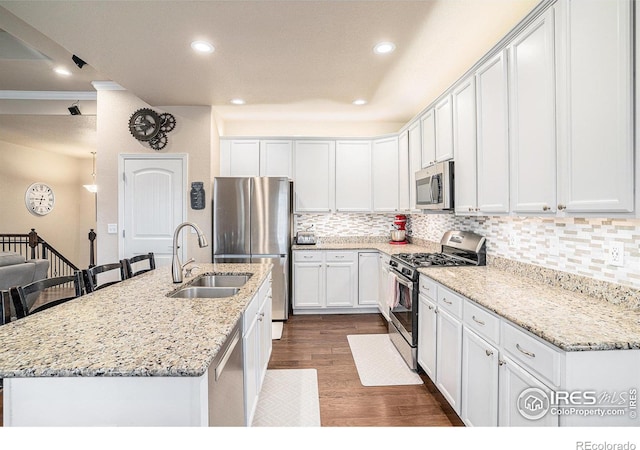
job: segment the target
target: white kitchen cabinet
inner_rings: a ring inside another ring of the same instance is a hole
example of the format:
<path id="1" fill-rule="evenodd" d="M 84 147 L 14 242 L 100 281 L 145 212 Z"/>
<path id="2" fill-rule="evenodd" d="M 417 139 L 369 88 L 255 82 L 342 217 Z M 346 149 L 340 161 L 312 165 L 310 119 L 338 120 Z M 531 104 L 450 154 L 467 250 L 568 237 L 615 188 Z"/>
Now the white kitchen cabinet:
<path id="1" fill-rule="evenodd" d="M 499 351 L 495 346 L 490 344 L 484 339 L 465 326 L 463 327 L 462 350 L 463 359 L 462 364 L 462 386 L 461 395 L 462 401 L 461 418 L 467 426 L 496 426 L 498 422 Z"/>
<path id="2" fill-rule="evenodd" d="M 326 306 L 330 308 L 333 307 L 352 307 L 357 304 L 358 286 L 358 277 L 357 252 L 345 252 L 327 251 L 325 256 L 326 260 L 326 278 L 325 282 L 326 290 Z"/>
<path id="3" fill-rule="evenodd" d="M 253 177 L 260 176 L 260 140 L 221 140 L 220 176 L 243 177 Z"/>
<path id="4" fill-rule="evenodd" d="M 524 417 L 518 408 L 518 399 L 523 391 L 530 388 L 537 388 L 550 395 L 552 389 L 547 386 L 529 372 L 517 364 L 514 360 L 507 356 L 501 354 L 499 365 L 499 417 L 498 426 L 550 426 L 554 427 L 558 426 L 558 415 L 548 414 L 537 420 L 530 420 Z"/>
<path id="5" fill-rule="evenodd" d="M 421 164 L 423 168 L 433 164 L 436 160 L 436 137 L 435 114 L 434 109 L 430 109 L 420 119 L 421 123 L 422 145 Z"/>
<path id="6" fill-rule="evenodd" d="M 461 381 L 462 359 L 462 324 L 460 319 L 449 312 L 438 302 L 436 333 L 436 380 L 435 384 L 457 414 L 461 413 Z"/>
<path id="7" fill-rule="evenodd" d="M 398 155 L 399 177 L 399 193 L 398 191 L 399 198 L 398 209 L 401 211 L 408 211 L 411 209 L 410 204 L 410 176 L 409 172 L 410 168 L 408 131 L 406 130 L 399 134 L 398 141 Z"/>
<path id="8" fill-rule="evenodd" d="M 453 139 L 455 166 L 455 214 L 473 214 L 478 211 L 477 200 L 477 178 L 476 133 L 476 104 L 475 79 L 472 75 L 459 82 L 452 92 L 453 114 Z"/>
<path id="9" fill-rule="evenodd" d="M 422 149 L 421 126 L 420 121 L 417 120 L 408 127 L 409 153 L 409 210 L 416 210 L 416 182 L 415 173 L 422 168 Z"/>
<path id="10" fill-rule="evenodd" d="M 501 51 L 476 71 L 477 125 L 478 207 L 482 213 L 505 213 L 509 211 L 509 157 L 508 134 L 507 68 L 505 51 Z"/>
<path id="11" fill-rule="evenodd" d="M 286 177 L 292 180 L 293 176 L 293 142 L 290 140 L 262 140 L 260 143 L 260 176 L 271 177 Z"/>
<path id="12" fill-rule="evenodd" d="M 367 306 L 377 306 L 379 303 L 379 259 L 378 252 L 358 252 L 358 305 Z"/>
<path id="13" fill-rule="evenodd" d="M 337 212 L 370 212 L 372 208 L 372 160 L 371 141 L 336 141 L 335 188 L 335 203 Z"/>
<path id="14" fill-rule="evenodd" d="M 556 108 L 555 79 L 554 8 L 550 8 L 541 16 L 515 37 L 508 47 L 509 57 L 509 100 L 511 175 L 511 211 L 518 213 L 533 213 L 537 214 L 556 213 L 556 143 L 555 112 Z"/>
<path id="15" fill-rule="evenodd" d="M 418 320 L 418 364 L 435 384 L 436 380 L 436 361 L 437 349 L 436 345 L 437 339 L 437 311 L 435 302 L 424 295 L 420 294 L 419 297 Z"/>
<path id="16" fill-rule="evenodd" d="M 392 281 L 389 266 L 390 257 L 383 253 L 379 253 L 379 284 L 378 307 L 380 312 L 387 321 L 390 321 L 389 308 L 389 300 L 392 289 L 391 285 Z"/>
<path id="17" fill-rule="evenodd" d="M 251 425 L 257 406 L 257 402 L 266 371 L 267 364 L 271 351 L 271 276 L 269 276 L 260 287 L 257 294 L 251 301 L 243 314 L 243 335 L 242 339 L 244 366 L 245 422 L 247 426 Z M 269 331 L 265 330 L 267 319 Z"/>
<path id="18" fill-rule="evenodd" d="M 398 136 L 388 137 L 389 138 L 378 139 L 373 141 L 372 155 L 373 161 L 372 165 L 373 189 L 373 210 L 376 212 L 396 212 L 399 208 L 399 159 Z"/>
<path id="19" fill-rule="evenodd" d="M 301 140 L 294 143 L 294 166 L 295 212 L 331 212 L 335 207 L 335 141 L 305 141 Z"/>
<path id="20" fill-rule="evenodd" d="M 294 260 L 293 265 L 293 309 L 316 308 L 320 308 L 325 306 L 325 279 L 324 252 L 318 251 L 294 251 L 293 256 Z"/>
<path id="21" fill-rule="evenodd" d="M 446 95 L 443 99 L 438 102 L 435 107 L 435 135 L 436 139 L 435 160 L 439 162 L 453 158 L 453 142 L 452 109 L 451 95 Z"/>
<path id="22" fill-rule="evenodd" d="M 625 212 L 633 210 L 634 193 L 633 98 L 633 3 L 629 0 L 567 0 L 558 3 L 558 97 L 559 169 L 558 210 L 569 212 Z"/>

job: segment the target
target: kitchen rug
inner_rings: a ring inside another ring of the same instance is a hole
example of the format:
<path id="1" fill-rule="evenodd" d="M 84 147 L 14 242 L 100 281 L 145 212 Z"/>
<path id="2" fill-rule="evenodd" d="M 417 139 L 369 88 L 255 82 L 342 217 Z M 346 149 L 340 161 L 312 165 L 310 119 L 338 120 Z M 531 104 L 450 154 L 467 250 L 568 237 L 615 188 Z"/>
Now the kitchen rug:
<path id="1" fill-rule="evenodd" d="M 411 371 L 389 338 L 387 334 L 372 334 L 368 335 L 347 335 L 351 350 L 361 382 L 364 386 L 381 386 L 400 385 L 423 384 L 422 380 L 418 374 Z"/>
<path id="2" fill-rule="evenodd" d="M 282 336 L 283 328 L 283 322 L 278 322 L 274 321 L 273 323 L 272 321 L 272 339 L 275 340 L 280 340 Z"/>
<path id="3" fill-rule="evenodd" d="M 321 426 L 320 417 L 319 399 L 316 369 L 275 369 L 266 371 L 264 383 L 259 397 L 253 422 L 253 427 L 317 427 Z"/>

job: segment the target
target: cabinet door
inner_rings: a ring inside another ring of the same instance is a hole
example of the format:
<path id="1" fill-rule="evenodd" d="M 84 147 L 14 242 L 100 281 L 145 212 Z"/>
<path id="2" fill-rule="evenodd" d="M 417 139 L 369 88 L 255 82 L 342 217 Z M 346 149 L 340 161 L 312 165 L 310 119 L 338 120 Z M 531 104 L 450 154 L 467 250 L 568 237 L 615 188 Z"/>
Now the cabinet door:
<path id="1" fill-rule="evenodd" d="M 536 410 L 532 408 L 527 411 L 527 406 L 523 404 L 527 398 L 521 398 L 521 394 L 527 389 L 532 388 L 536 388 L 543 391 L 549 396 L 552 390 L 520 366 L 513 360 L 501 354 L 499 366 L 499 426 L 558 426 L 558 416 L 548 413 L 542 417 L 536 420 L 532 420 L 524 416 L 521 409 L 526 413 L 531 415 L 535 414 Z M 543 413 L 545 405 L 541 404 L 542 409 L 538 410 Z M 519 397 L 521 401 L 519 406 Z"/>
<path id="2" fill-rule="evenodd" d="M 556 196 L 555 70 L 554 37 L 554 9 L 552 8 L 517 36 L 509 46 L 510 88 L 509 96 L 510 102 L 509 115 L 510 119 L 511 165 L 511 210 L 517 212 L 542 214 L 555 212 Z"/>
<path id="3" fill-rule="evenodd" d="M 388 322 L 390 320 L 389 313 L 389 305 L 388 301 L 391 290 L 391 282 L 392 282 L 389 270 L 389 257 L 380 253 L 379 258 L 379 271 L 380 269 L 379 287 L 378 306 L 379 310 Z"/>
<path id="4" fill-rule="evenodd" d="M 436 130 L 435 134 L 436 140 L 435 157 L 436 161 L 443 161 L 453 158 L 453 142 L 452 119 L 452 113 L 451 96 L 447 95 L 444 99 L 437 103 L 435 107 L 435 120 Z"/>
<path id="5" fill-rule="evenodd" d="M 441 308 L 438 308 L 437 318 L 436 339 L 437 346 L 436 359 L 436 385 L 440 391 L 450 404 L 456 413 L 460 415 L 462 347 L 462 322 Z"/>
<path id="6" fill-rule="evenodd" d="M 463 332 L 463 338 L 462 387 L 462 409 L 461 418 L 467 426 L 497 426 L 498 420 L 498 381 L 499 371 L 498 350 L 465 326 Z"/>
<path id="7" fill-rule="evenodd" d="M 257 317 L 255 315 L 251 317 L 247 317 L 247 320 L 251 320 L 252 322 L 243 338 L 244 377 L 245 405 L 245 412 L 246 424 L 249 425 L 252 423 L 256 408 L 259 391 L 257 373 L 259 369 L 259 350 L 258 346 L 259 344 L 260 334 Z M 257 298 L 252 301 L 257 301 Z"/>
<path id="8" fill-rule="evenodd" d="M 434 163 L 436 159 L 435 114 L 433 108 L 425 113 L 425 115 L 421 118 L 422 146 L 422 168 L 426 167 Z"/>
<path id="9" fill-rule="evenodd" d="M 399 198 L 399 162 L 398 137 L 394 137 L 377 140 L 373 142 L 373 199 L 374 211 L 379 212 L 394 212 L 398 210 Z"/>
<path id="10" fill-rule="evenodd" d="M 436 343 L 437 336 L 436 332 L 437 328 L 437 322 L 436 305 L 424 296 L 420 294 L 419 298 L 418 321 L 418 362 L 420 366 L 434 383 L 436 382 L 436 356 L 437 352 Z"/>
<path id="11" fill-rule="evenodd" d="M 260 143 L 256 140 L 234 140 L 229 142 L 229 176 L 236 177 L 254 177 L 260 175 Z"/>
<path id="12" fill-rule="evenodd" d="M 273 177 L 283 177 L 292 178 L 292 141 L 288 140 L 264 140 L 260 142 L 260 176 Z"/>
<path id="13" fill-rule="evenodd" d="M 453 109 L 453 129 L 454 137 L 453 141 L 455 160 L 455 212 L 459 214 L 475 213 L 477 209 L 477 178 L 476 137 L 476 105 L 475 78 L 471 76 L 461 82 L 454 90 L 452 95 Z"/>
<path id="14" fill-rule="evenodd" d="M 324 271 L 322 263 L 294 263 L 293 272 L 293 308 L 318 308 L 324 306 Z"/>
<path id="15" fill-rule="evenodd" d="M 294 148 L 294 169 L 295 208 L 296 212 L 330 212 L 334 206 L 334 186 L 335 144 L 331 141 L 296 141 Z"/>
<path id="16" fill-rule="evenodd" d="M 336 212 L 370 212 L 372 208 L 371 155 L 371 141 L 366 141 L 336 141 L 335 190 L 335 196 Z"/>
<path id="17" fill-rule="evenodd" d="M 258 344 L 260 349 L 259 356 L 258 390 L 262 386 L 268 365 L 272 350 L 272 292 L 270 287 L 259 313 L 259 325 L 260 329 L 259 342 Z"/>
<path id="18" fill-rule="evenodd" d="M 422 168 L 422 143 L 420 122 L 416 121 L 408 128 L 409 150 L 409 207 L 412 211 L 416 209 L 416 188 L 415 173 Z"/>
<path id="19" fill-rule="evenodd" d="M 477 113 L 478 177 L 478 205 L 481 211 L 487 213 L 504 213 L 509 211 L 509 166 L 508 143 L 507 86 L 507 72 L 506 57 L 504 52 L 500 52 L 477 71 L 476 75 Z"/>
<path id="20" fill-rule="evenodd" d="M 362 252 L 358 254 L 358 304 L 365 306 L 377 306 L 379 301 L 379 257 L 377 252 L 366 253 Z"/>
<path id="21" fill-rule="evenodd" d="M 399 175 L 399 202 L 398 206 L 401 211 L 408 211 L 411 209 L 410 204 L 409 191 L 410 193 L 409 160 L 409 150 L 408 131 L 405 131 L 400 134 L 398 140 L 398 153 Z"/>
<path id="22" fill-rule="evenodd" d="M 352 307 L 356 305 L 356 300 L 358 283 L 356 262 L 334 263 L 327 262 L 326 265 L 326 307 Z"/>
<path id="23" fill-rule="evenodd" d="M 569 212 L 624 212 L 633 210 L 633 78 L 632 2 L 628 0 L 605 1 L 595 0 L 569 0 L 559 3 L 558 29 L 559 41 L 558 63 L 560 76 L 559 83 L 559 209 Z"/>

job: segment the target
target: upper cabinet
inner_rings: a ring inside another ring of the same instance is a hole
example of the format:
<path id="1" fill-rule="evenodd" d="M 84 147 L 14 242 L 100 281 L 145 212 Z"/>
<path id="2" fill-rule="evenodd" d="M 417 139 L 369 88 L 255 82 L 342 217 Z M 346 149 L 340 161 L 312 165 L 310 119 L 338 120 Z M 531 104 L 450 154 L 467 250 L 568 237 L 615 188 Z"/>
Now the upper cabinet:
<path id="1" fill-rule="evenodd" d="M 473 214 L 478 211 L 477 200 L 476 119 L 476 104 L 475 81 L 474 76 L 468 76 L 455 87 L 452 94 L 453 112 L 453 134 L 455 182 L 454 186 L 455 192 L 455 212 L 461 214 Z"/>
<path id="2" fill-rule="evenodd" d="M 599 0 L 566 0 L 558 3 L 558 99 L 559 184 L 558 209 L 568 212 L 633 212 L 634 201 L 633 110 L 633 49 L 632 2 L 628 0 L 603 1 Z"/>
<path id="3" fill-rule="evenodd" d="M 556 167 L 555 86 L 554 11 L 552 7 L 514 38 L 508 47 L 510 76 L 509 81 L 510 88 L 509 123 L 511 166 L 511 210 L 518 213 L 531 213 L 540 214 L 556 212 Z"/>
<path id="4" fill-rule="evenodd" d="M 410 179 L 409 140 L 408 131 L 406 130 L 401 132 L 398 138 L 398 154 L 399 176 L 399 198 L 398 209 L 401 211 L 408 211 L 411 209 L 410 204 L 410 189 L 411 191 Z"/>
<path id="5" fill-rule="evenodd" d="M 373 167 L 372 172 L 373 182 L 373 210 L 377 212 L 394 212 L 399 210 L 399 156 L 398 137 L 390 137 L 373 141 Z"/>
<path id="6" fill-rule="evenodd" d="M 372 208 L 372 156 L 371 141 L 336 141 L 335 184 L 335 204 L 337 212 L 369 212 Z"/>
<path id="7" fill-rule="evenodd" d="M 408 127 L 409 163 L 409 210 L 416 210 L 416 182 L 415 173 L 422 168 L 422 154 L 421 125 L 420 121 L 417 120 Z"/>
<path id="8" fill-rule="evenodd" d="M 509 211 L 509 156 L 508 133 L 507 70 L 506 53 L 502 50 L 476 71 L 477 126 L 478 207 L 482 213 L 505 213 Z"/>
<path id="9" fill-rule="evenodd" d="M 422 167 L 426 167 L 432 164 L 436 161 L 436 139 L 435 135 L 436 131 L 435 124 L 435 114 L 434 109 L 430 109 L 421 117 L 422 145 Z"/>
<path id="10" fill-rule="evenodd" d="M 222 139 L 220 146 L 220 176 L 241 177 L 274 176 L 292 178 L 292 140 L 259 140 L 237 139 L 230 140 Z"/>
<path id="11" fill-rule="evenodd" d="M 334 209 L 335 177 L 335 141 L 295 141 L 294 146 L 294 182 L 295 212 L 330 212 Z"/>
<path id="12" fill-rule="evenodd" d="M 435 150 L 435 160 L 439 162 L 453 158 L 452 104 L 451 99 L 451 95 L 446 95 L 443 99 L 438 102 L 435 107 L 435 138 L 436 143 Z"/>

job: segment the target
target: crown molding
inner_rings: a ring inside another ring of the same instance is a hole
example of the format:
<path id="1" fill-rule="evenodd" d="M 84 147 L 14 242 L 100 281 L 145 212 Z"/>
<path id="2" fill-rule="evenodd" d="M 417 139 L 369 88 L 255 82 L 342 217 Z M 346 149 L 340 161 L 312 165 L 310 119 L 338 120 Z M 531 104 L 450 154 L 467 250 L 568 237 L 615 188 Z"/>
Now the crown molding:
<path id="1" fill-rule="evenodd" d="M 7 90 L 0 90 L 0 99 L 5 100 L 77 100 L 91 100 L 95 101 L 97 98 L 97 92 L 87 91 L 29 91 Z"/>
<path id="2" fill-rule="evenodd" d="M 116 83 L 112 81 L 92 81 L 91 83 L 96 90 L 97 91 L 111 91 L 126 90 L 126 89 L 117 83 Z"/>

